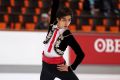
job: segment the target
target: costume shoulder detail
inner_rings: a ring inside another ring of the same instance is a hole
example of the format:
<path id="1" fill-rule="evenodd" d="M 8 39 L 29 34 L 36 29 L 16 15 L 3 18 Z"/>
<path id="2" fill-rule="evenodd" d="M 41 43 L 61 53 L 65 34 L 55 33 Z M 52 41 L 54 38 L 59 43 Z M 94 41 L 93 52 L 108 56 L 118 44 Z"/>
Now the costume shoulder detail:
<path id="1" fill-rule="evenodd" d="M 67 31 L 66 29 L 63 33 L 63 37 L 67 37 L 73 34 L 70 32 L 71 31 L 67 29 Z"/>
<path id="2" fill-rule="evenodd" d="M 61 34 L 60 34 L 55 43 L 54 48 L 54 49 L 58 55 L 63 55 L 64 54 L 64 50 L 63 52 L 60 48 L 59 50 L 59 47 L 61 43 L 64 39 L 66 37 L 67 37 L 71 35 L 71 33 L 68 29 L 66 30 Z"/>

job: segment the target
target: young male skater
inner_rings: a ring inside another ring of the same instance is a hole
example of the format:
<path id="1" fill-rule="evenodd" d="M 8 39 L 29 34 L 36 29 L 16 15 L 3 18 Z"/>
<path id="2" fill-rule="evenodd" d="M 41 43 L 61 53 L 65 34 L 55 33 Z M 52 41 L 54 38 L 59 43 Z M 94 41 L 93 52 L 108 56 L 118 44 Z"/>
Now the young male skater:
<path id="1" fill-rule="evenodd" d="M 54 80 L 56 76 L 62 80 L 79 80 L 77 76 L 74 74 L 73 70 L 75 70 L 79 64 L 80 64 L 84 57 L 84 54 L 79 45 L 73 36 L 68 27 L 70 25 L 71 21 L 73 15 L 71 9 L 64 7 L 61 8 L 60 7 L 56 14 L 56 22 L 58 23 L 54 24 L 51 24 L 51 30 L 50 27 L 48 33 L 44 42 L 44 50 L 42 54 L 43 54 L 42 59 L 42 69 L 41 73 L 40 80 Z M 68 66 L 66 63 L 65 59 L 63 58 L 64 52 L 67 47 L 68 46 L 69 46 L 74 50 L 76 54 L 76 58 L 74 62 L 72 62 L 74 63 Z"/>

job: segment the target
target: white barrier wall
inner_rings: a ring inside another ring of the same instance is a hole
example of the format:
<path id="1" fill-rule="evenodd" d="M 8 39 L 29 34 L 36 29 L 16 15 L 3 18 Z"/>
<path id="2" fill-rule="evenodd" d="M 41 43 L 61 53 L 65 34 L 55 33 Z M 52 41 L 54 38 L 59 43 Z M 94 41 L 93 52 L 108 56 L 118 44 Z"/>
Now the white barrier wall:
<path id="1" fill-rule="evenodd" d="M 46 36 L 46 32 L 33 32 L 17 31 L 0 31 L 0 65 L 41 65 L 42 63 L 42 53 L 43 43 L 42 43 Z M 68 47 L 67 50 L 66 49 L 64 57 L 66 60 L 68 64 Z"/>

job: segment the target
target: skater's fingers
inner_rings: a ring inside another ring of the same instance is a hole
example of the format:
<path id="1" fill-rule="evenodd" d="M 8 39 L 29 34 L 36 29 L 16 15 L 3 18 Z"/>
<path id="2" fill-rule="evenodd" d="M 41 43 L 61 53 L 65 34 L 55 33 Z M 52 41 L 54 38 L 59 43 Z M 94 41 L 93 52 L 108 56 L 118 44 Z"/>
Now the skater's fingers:
<path id="1" fill-rule="evenodd" d="M 58 69 L 62 69 L 64 67 L 57 67 Z"/>
<path id="2" fill-rule="evenodd" d="M 66 67 L 57 67 L 57 69 L 66 70 Z"/>
<path id="3" fill-rule="evenodd" d="M 61 70 L 64 71 L 68 71 L 68 66 L 60 66 L 56 68 L 61 71 Z"/>
<path id="4" fill-rule="evenodd" d="M 58 67 L 56 68 L 63 69 L 67 67 L 65 67 Z"/>
<path id="5" fill-rule="evenodd" d="M 60 71 L 64 71 L 62 69 L 58 69 Z"/>
<path id="6" fill-rule="evenodd" d="M 63 68 L 58 68 L 59 71 L 69 71 L 67 69 Z"/>
<path id="7" fill-rule="evenodd" d="M 68 66 L 66 65 L 59 65 L 56 67 L 61 68 L 66 68 L 67 70 Z"/>

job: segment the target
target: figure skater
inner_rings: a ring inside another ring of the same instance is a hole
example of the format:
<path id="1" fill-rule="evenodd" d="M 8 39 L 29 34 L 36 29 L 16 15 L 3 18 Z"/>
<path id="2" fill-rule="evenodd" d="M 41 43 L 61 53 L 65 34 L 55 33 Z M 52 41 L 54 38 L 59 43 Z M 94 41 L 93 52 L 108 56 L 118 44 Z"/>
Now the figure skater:
<path id="1" fill-rule="evenodd" d="M 85 56 L 82 50 L 77 42 L 70 31 L 68 27 L 70 25 L 71 21 L 73 15 L 71 9 L 64 7 L 62 7 L 58 9 L 57 13 L 55 13 L 53 14 L 56 14 L 56 20 L 54 17 L 53 21 L 53 24 L 51 21 L 50 27 L 45 40 L 43 43 L 44 43 L 44 50 L 42 54 L 42 69 L 41 73 L 40 80 L 54 80 L 56 76 L 57 77 L 62 80 L 79 80 L 77 76 L 74 74 L 73 70 L 76 70 L 77 66 L 80 64 L 84 57 Z M 76 56 L 75 60 L 72 65 L 67 65 L 65 59 L 63 57 L 65 49 L 66 51 L 67 46 L 70 46 L 75 52 Z M 51 13 L 51 17 L 52 19 L 52 15 L 53 13 Z M 56 23 L 55 25 L 54 23 L 55 21 Z"/>

